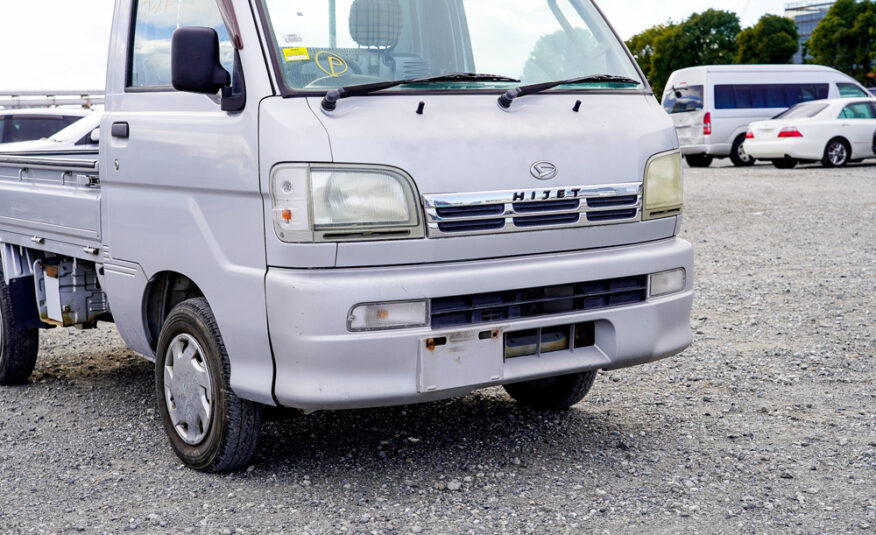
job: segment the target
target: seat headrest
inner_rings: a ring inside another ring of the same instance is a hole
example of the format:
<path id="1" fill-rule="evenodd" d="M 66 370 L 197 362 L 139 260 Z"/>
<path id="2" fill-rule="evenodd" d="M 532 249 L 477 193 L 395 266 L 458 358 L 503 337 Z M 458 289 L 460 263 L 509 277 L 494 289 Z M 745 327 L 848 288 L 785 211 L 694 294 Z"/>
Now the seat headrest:
<path id="1" fill-rule="evenodd" d="M 398 43 L 402 29 L 402 18 L 401 9 L 398 0 L 355 0 L 352 5 L 349 20 L 351 37 L 362 47 L 393 48 Z"/>

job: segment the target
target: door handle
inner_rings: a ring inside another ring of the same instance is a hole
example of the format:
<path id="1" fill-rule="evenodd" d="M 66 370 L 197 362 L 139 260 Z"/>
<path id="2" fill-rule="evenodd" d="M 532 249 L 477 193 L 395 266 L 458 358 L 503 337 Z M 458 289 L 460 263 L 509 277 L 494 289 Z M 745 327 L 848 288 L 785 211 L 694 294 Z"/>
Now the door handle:
<path id="1" fill-rule="evenodd" d="M 116 122 L 112 124 L 111 131 L 111 136 L 119 138 L 129 138 L 130 130 L 128 122 Z"/>

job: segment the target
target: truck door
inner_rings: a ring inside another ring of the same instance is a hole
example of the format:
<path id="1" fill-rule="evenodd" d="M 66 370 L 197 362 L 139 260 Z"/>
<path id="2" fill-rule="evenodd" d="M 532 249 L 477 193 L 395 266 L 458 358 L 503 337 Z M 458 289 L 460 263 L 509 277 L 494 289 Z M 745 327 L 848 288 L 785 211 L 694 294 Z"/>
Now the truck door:
<path id="1" fill-rule="evenodd" d="M 214 28 L 219 36 L 221 65 L 232 74 L 236 51 L 215 0 L 117 0 L 107 85 L 107 112 L 102 122 L 101 155 L 104 168 L 106 246 L 113 259 L 139 264 L 148 280 L 163 272 L 178 273 L 190 279 L 203 292 L 215 314 L 234 368 L 234 358 L 247 359 L 247 374 L 232 374 L 232 386 L 239 396 L 269 403 L 273 370 L 265 317 L 264 279 L 266 271 L 263 218 L 258 166 L 258 109 L 260 100 L 273 93 L 248 2 L 235 2 L 240 30 L 248 45 L 239 49 L 241 72 L 245 72 L 247 101 L 242 111 L 222 111 L 220 97 L 174 91 L 171 82 L 171 42 L 176 28 L 195 26 Z M 114 279 L 108 269 L 107 283 L 121 286 L 116 294 L 139 300 L 144 289 L 129 287 L 124 279 Z M 114 314 L 120 309 L 110 298 Z"/>

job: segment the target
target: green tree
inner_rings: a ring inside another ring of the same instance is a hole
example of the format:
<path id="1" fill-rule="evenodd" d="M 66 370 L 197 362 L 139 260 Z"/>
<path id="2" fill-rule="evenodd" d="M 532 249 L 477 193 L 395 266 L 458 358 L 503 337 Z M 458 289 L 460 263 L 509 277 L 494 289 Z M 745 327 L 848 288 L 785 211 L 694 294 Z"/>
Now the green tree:
<path id="1" fill-rule="evenodd" d="M 655 40 L 651 66 L 648 76 L 656 94 L 662 95 L 666 82 L 673 71 L 690 66 L 728 64 L 733 64 L 738 48 L 736 38 L 741 30 L 738 16 L 731 12 L 711 9 L 701 13 L 695 14 L 677 26 L 671 27 Z"/>
<path id="2" fill-rule="evenodd" d="M 735 63 L 746 64 L 783 64 L 790 63 L 799 48 L 799 35 L 796 25 L 792 20 L 785 17 L 774 15 L 764 15 L 755 26 L 743 30 L 737 37 L 738 49 Z"/>
<path id="3" fill-rule="evenodd" d="M 523 76 L 527 83 L 542 81 L 567 79 L 587 73 L 595 73 L 605 71 L 605 57 L 592 34 L 588 30 L 581 28 L 576 28 L 571 35 L 563 30 L 542 36 L 536 43 L 524 68 Z"/>
<path id="4" fill-rule="evenodd" d="M 656 40 L 677 26 L 670 21 L 665 24 L 656 25 L 640 33 L 635 35 L 626 42 L 628 47 L 645 74 L 649 76 L 653 65 L 653 57 Z"/>
<path id="5" fill-rule="evenodd" d="M 814 30 L 807 47 L 814 63 L 831 66 L 852 76 L 862 82 L 866 82 L 869 73 L 873 72 L 873 62 L 876 57 L 876 4 L 868 0 L 861 1 L 851 0 L 837 0 L 825 17 Z"/>

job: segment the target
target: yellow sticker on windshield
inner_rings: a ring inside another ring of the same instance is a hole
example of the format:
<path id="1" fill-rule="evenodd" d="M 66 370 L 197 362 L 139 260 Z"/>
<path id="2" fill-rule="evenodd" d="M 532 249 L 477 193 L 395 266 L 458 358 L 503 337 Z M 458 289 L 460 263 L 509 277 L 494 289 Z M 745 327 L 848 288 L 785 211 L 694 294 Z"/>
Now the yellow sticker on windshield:
<path id="1" fill-rule="evenodd" d="M 286 62 L 301 61 L 305 61 L 310 60 L 309 52 L 307 48 L 282 48 L 283 55 Z"/>

